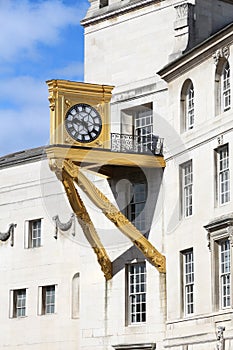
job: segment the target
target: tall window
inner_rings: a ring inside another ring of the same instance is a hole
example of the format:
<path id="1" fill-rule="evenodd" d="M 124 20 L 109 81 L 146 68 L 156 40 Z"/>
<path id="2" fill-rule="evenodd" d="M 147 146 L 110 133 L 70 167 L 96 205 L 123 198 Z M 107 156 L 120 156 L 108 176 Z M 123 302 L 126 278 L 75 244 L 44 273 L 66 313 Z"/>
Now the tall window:
<path id="1" fill-rule="evenodd" d="M 147 184 L 142 182 L 143 183 L 134 183 L 131 188 L 131 200 L 129 208 L 130 213 L 129 217 L 132 222 L 135 226 L 136 228 L 142 232 L 144 232 L 146 227 L 146 218 L 145 211 L 144 209 L 147 197 Z"/>
<path id="2" fill-rule="evenodd" d="M 230 81 L 230 67 L 228 61 L 227 61 L 224 66 L 223 68 L 221 80 L 222 80 L 221 87 L 222 85 L 222 105 L 223 111 L 230 109 L 231 102 L 231 98 Z"/>
<path id="3" fill-rule="evenodd" d="M 141 263 L 133 264 L 128 266 L 128 324 L 146 322 L 146 266 L 145 262 Z"/>
<path id="4" fill-rule="evenodd" d="M 194 90 L 193 83 L 189 80 L 187 80 L 184 84 L 181 93 L 181 127 L 182 131 L 186 131 L 192 129 L 194 126 Z"/>
<path id="5" fill-rule="evenodd" d="M 183 257 L 183 293 L 184 307 L 184 311 L 185 315 L 188 315 L 193 314 L 194 310 L 194 266 L 193 253 L 193 249 L 188 250 L 182 253 Z"/>
<path id="6" fill-rule="evenodd" d="M 192 161 L 188 161 L 188 162 L 181 165 L 181 181 L 182 191 L 181 196 L 182 196 L 181 200 L 182 204 L 182 213 L 184 217 L 188 217 L 192 215 L 193 213 L 193 174 Z"/>
<path id="7" fill-rule="evenodd" d="M 152 149 L 153 133 L 153 119 L 151 111 L 139 111 L 139 112 L 135 114 L 135 118 L 134 122 L 135 128 L 135 136 L 137 136 L 138 146 L 138 150 L 141 152 L 147 151 L 148 149 Z"/>
<path id="8" fill-rule="evenodd" d="M 229 160 L 229 152 L 228 145 L 223 145 L 225 146 L 219 147 L 216 151 L 217 160 L 216 158 L 217 176 L 217 195 L 218 201 L 220 205 L 224 204 L 230 201 L 230 181 Z"/>
<path id="9" fill-rule="evenodd" d="M 228 235 L 233 231 L 232 213 L 222 216 L 222 215 L 218 218 L 216 218 L 203 227 L 207 230 L 208 245 L 211 252 L 211 262 L 212 282 L 213 290 L 212 294 L 213 306 L 214 311 L 227 308 L 232 306 L 232 297 L 231 278 L 232 280 L 231 271 L 232 247 L 232 237 Z"/>
<path id="10" fill-rule="evenodd" d="M 11 290 L 10 292 L 11 300 L 11 304 L 10 317 L 15 317 L 17 318 L 26 316 L 26 289 L 20 289 L 16 290 Z"/>
<path id="11" fill-rule="evenodd" d="M 224 308 L 230 307 L 231 303 L 231 277 L 230 250 L 230 243 L 229 239 L 225 239 L 219 242 L 219 283 L 220 289 L 221 303 L 221 307 Z"/>
<path id="12" fill-rule="evenodd" d="M 230 74 L 230 67 L 229 63 L 226 59 L 222 58 L 221 58 L 218 63 L 216 68 L 215 79 L 215 97 L 216 113 L 217 115 L 230 109 L 231 107 L 231 95 Z"/>

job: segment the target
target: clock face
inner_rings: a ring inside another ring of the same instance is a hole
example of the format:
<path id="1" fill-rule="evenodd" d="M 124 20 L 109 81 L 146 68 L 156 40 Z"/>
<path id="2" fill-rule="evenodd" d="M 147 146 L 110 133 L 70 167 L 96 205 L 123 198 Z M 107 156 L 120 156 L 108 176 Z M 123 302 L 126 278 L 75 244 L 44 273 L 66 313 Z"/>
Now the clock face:
<path id="1" fill-rule="evenodd" d="M 69 109 L 66 115 L 65 122 L 65 126 L 67 131 L 72 138 L 77 141 L 82 143 L 86 143 L 91 142 L 97 138 L 100 135 L 102 127 L 102 123 L 100 115 L 95 108 L 87 104 L 76 104 Z"/>

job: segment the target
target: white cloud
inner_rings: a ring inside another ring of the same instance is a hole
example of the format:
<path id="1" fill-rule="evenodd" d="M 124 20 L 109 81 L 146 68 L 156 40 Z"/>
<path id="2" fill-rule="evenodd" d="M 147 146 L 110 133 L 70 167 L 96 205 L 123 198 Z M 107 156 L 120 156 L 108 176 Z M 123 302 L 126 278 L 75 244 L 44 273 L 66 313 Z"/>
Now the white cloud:
<path id="1" fill-rule="evenodd" d="M 83 63 L 78 61 L 76 62 L 71 62 L 66 66 L 63 68 L 54 70 L 54 72 L 53 73 L 60 77 L 58 78 L 65 79 L 71 79 L 69 78 L 76 79 L 81 79 L 81 78 L 83 74 Z"/>
<path id="2" fill-rule="evenodd" d="M 77 5 L 67 6 L 62 1 L 56 0 L 48 0 L 36 2 L 25 0 L 16 1 L 14 0 L 0 0 L 0 21 L 1 25 L 0 48 L 1 46 L 0 57 L 0 61 L 9 60 L 13 61 L 18 59 L 16 55 L 23 54 L 25 58 L 25 54 L 32 55 L 36 49 L 36 45 L 41 43 L 52 46 L 58 43 L 60 31 L 67 25 L 78 25 L 82 15 L 83 15 L 82 1 L 77 1 Z"/>
<path id="3" fill-rule="evenodd" d="M 19 150 L 35 147 L 48 143 L 49 131 L 49 122 L 50 116 L 49 111 L 48 92 L 46 84 L 31 77 L 23 76 L 20 77 L 9 79 L 0 84 L 0 101 L 9 101 L 9 104 L 4 102 L 4 108 L 0 107 L 0 120 L 1 124 L 0 133 L 0 154 L 4 154 Z"/>
<path id="4" fill-rule="evenodd" d="M 0 90 L 0 102 L 8 99 L 10 103 L 19 105 L 23 104 L 28 105 L 42 104 L 40 103 L 44 101 L 46 102 L 48 94 L 47 91 L 47 87 L 46 83 L 42 81 L 29 76 L 20 76 L 16 77 L 12 77 L 7 79 L 1 79 Z"/>

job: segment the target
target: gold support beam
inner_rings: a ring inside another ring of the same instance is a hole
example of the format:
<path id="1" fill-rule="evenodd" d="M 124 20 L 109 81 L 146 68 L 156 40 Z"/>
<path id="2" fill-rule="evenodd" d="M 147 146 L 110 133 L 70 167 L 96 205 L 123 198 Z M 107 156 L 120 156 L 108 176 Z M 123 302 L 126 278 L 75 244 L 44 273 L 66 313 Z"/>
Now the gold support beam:
<path id="1" fill-rule="evenodd" d="M 69 172 L 66 171 L 66 167 L 62 167 L 60 162 L 54 162 L 51 164 L 51 169 L 56 172 L 57 177 L 61 180 L 63 184 L 68 198 L 71 206 L 73 210 L 77 217 L 79 223 L 83 231 L 86 238 L 97 256 L 97 259 L 100 265 L 106 279 L 107 280 L 112 279 L 112 264 L 110 259 L 105 249 L 102 244 L 89 215 L 83 202 L 77 190 L 74 185 L 73 181 L 73 177 L 70 176 Z"/>
<path id="2" fill-rule="evenodd" d="M 101 209 L 105 216 L 118 227 L 120 231 L 130 239 L 137 248 L 141 251 L 151 264 L 157 268 L 159 272 L 164 273 L 166 272 L 166 263 L 165 258 L 142 234 L 108 199 L 79 169 L 72 161 L 65 160 L 63 164 L 66 174 L 68 174 L 87 195 L 92 202 L 100 209 Z"/>

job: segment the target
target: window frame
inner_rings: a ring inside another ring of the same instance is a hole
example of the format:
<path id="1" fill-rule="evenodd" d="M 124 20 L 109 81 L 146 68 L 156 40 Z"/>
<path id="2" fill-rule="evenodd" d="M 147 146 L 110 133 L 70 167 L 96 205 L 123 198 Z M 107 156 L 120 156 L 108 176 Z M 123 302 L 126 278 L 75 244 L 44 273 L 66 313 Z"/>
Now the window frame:
<path id="1" fill-rule="evenodd" d="M 25 245 L 24 243 L 25 249 L 31 249 L 40 248 L 42 245 L 42 234 L 43 222 L 42 218 L 36 218 L 38 219 L 34 219 L 25 221 Z M 37 227 L 33 228 L 33 224 L 34 225 L 38 223 L 40 223 L 39 227 Z M 34 233 L 36 233 L 35 237 L 34 238 Z"/>
<path id="2" fill-rule="evenodd" d="M 211 288 L 212 292 L 212 299 L 213 311 L 219 311 L 231 308 L 233 307 L 233 298 L 232 294 L 233 278 L 233 273 L 230 274 L 230 305 L 224 306 L 222 302 L 221 273 L 220 275 L 220 271 L 220 243 L 229 239 L 230 261 L 229 259 L 230 271 L 233 264 L 233 253 L 232 249 L 233 245 L 233 215 L 229 214 L 220 217 L 213 220 L 208 224 L 204 226 L 207 232 L 208 245 L 211 255 L 211 284 L 215 288 Z M 215 292 L 218 291 L 218 293 Z"/>
<path id="3" fill-rule="evenodd" d="M 224 112 L 230 109 L 231 107 L 231 93 L 230 74 L 230 66 L 228 61 L 227 59 L 225 63 L 223 66 L 221 77 L 221 90 L 222 108 L 222 112 Z"/>
<path id="4" fill-rule="evenodd" d="M 138 325 L 145 324 L 147 320 L 147 270 L 145 261 L 140 261 L 142 262 L 133 263 L 126 265 L 126 326 L 133 325 Z M 138 288 L 139 292 L 134 290 Z M 136 272 L 131 274 L 131 271 Z M 142 282 L 142 276 L 144 277 Z M 134 282 L 138 280 L 138 283 Z M 138 268 L 138 274 L 137 271 L 137 266 Z M 132 290 L 131 286 L 133 288 L 133 292 Z M 139 285 L 137 288 L 137 284 Z M 130 282 L 133 281 L 133 283 Z"/>
<path id="5" fill-rule="evenodd" d="M 232 101 L 231 94 L 231 68 L 229 62 L 226 58 L 222 57 L 221 57 L 218 62 L 216 67 L 215 76 L 215 115 L 217 116 L 221 114 L 226 112 L 231 109 L 231 99 Z"/>
<path id="6" fill-rule="evenodd" d="M 194 86 L 192 80 L 188 79 L 183 83 L 183 85 L 181 91 L 180 101 L 181 103 L 181 132 L 185 132 L 189 131 L 193 129 L 195 125 L 195 91 Z"/>
<path id="7" fill-rule="evenodd" d="M 230 167 L 229 160 L 230 162 L 229 148 L 229 144 L 225 144 L 220 146 L 214 150 L 215 154 L 215 172 L 216 184 L 215 189 L 216 187 L 216 193 L 215 198 L 216 206 L 221 206 L 225 205 L 229 203 L 231 199 L 230 173 Z M 222 158 L 222 154 L 224 155 L 225 152 L 226 156 Z M 226 188 L 227 186 L 227 190 L 225 190 Z M 223 189 L 224 186 L 224 191 Z"/>
<path id="8" fill-rule="evenodd" d="M 17 289 L 11 289 L 10 292 L 10 313 L 9 317 L 12 318 L 23 318 L 27 316 L 27 288 L 19 288 Z"/>
<path id="9" fill-rule="evenodd" d="M 130 191 L 130 199 L 131 199 L 128 207 L 127 210 L 128 211 L 127 216 L 134 225 L 139 231 L 144 233 L 146 229 L 146 219 L 145 204 L 146 206 L 148 188 L 147 183 L 144 181 L 138 181 L 140 182 L 135 182 L 131 184 Z M 140 200 L 138 198 L 139 194 L 143 191 L 136 191 L 136 190 L 139 186 L 143 186 L 144 188 L 144 196 L 145 197 Z M 141 206 L 141 211 L 140 209 Z"/>
<path id="10" fill-rule="evenodd" d="M 194 314 L 195 310 L 194 305 L 195 307 L 195 280 L 194 259 L 194 253 L 193 248 L 190 248 L 183 251 L 181 251 L 181 270 L 182 282 L 181 280 L 182 288 L 182 304 L 183 316 L 186 317 L 192 316 Z"/>
<path id="11" fill-rule="evenodd" d="M 218 274 L 219 278 L 219 291 L 220 305 L 221 309 L 231 308 L 231 298 L 232 300 L 231 293 L 232 288 L 231 283 L 231 253 L 229 237 L 224 238 L 215 242 L 218 244 L 218 252 L 219 270 Z"/>
<path id="12" fill-rule="evenodd" d="M 48 284 L 50 285 L 39 286 L 38 293 L 38 314 L 41 315 L 51 315 L 56 314 L 56 309 L 57 289 L 57 285 L 55 284 Z M 51 291 L 50 290 L 52 287 L 52 295 L 53 301 L 54 302 L 50 303 L 47 302 L 49 296 L 50 297 L 52 296 L 47 293 Z M 53 310 L 49 312 L 47 308 L 47 307 L 51 307 L 52 305 Z"/>
<path id="13" fill-rule="evenodd" d="M 193 162 L 194 161 L 190 160 L 180 165 L 180 191 L 181 201 L 180 199 L 181 207 L 181 217 L 184 218 L 188 218 L 192 216 L 193 214 Z M 191 168 L 190 172 L 186 173 L 186 169 L 189 169 L 187 168 Z"/>

